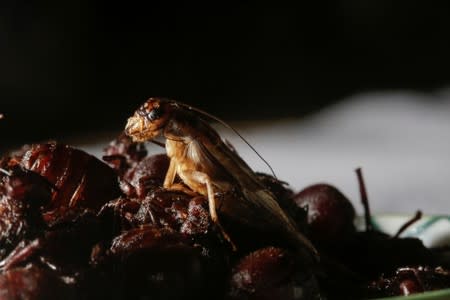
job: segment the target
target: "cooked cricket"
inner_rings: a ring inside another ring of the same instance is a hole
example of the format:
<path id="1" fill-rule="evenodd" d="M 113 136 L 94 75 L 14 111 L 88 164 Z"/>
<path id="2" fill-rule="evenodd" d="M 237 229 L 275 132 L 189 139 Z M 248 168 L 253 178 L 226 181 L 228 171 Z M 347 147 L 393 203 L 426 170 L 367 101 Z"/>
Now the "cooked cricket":
<path id="1" fill-rule="evenodd" d="M 255 173 L 221 138 L 205 119 L 206 114 L 197 109 L 175 101 L 150 97 L 128 120 L 125 131 L 136 142 L 142 142 L 151 140 L 161 135 L 166 139 L 166 150 L 171 162 L 164 181 L 164 188 L 170 188 L 178 187 L 174 183 L 176 174 L 191 190 L 207 197 L 212 221 L 220 228 L 224 237 L 234 246 L 232 240 L 221 226 L 217 213 L 218 199 L 215 193 L 228 194 L 237 193 L 239 197 L 228 197 L 220 203 L 220 213 L 231 219 L 263 230 L 281 235 L 299 251 L 308 255 L 314 260 L 318 258 L 318 253 L 312 244 L 297 228 L 294 221 L 281 209 L 273 194 L 266 189 L 258 179 Z"/>

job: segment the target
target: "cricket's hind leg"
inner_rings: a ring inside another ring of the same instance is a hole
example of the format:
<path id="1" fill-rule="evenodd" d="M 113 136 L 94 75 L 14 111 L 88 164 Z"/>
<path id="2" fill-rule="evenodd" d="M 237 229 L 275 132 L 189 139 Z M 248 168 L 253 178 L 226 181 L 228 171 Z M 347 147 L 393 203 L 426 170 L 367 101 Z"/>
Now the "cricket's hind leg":
<path id="1" fill-rule="evenodd" d="M 218 217 L 217 213 L 216 204 L 216 200 L 212 183 L 208 175 L 202 172 L 198 171 L 188 170 L 190 171 L 183 170 L 182 178 L 189 177 L 189 184 L 194 182 L 203 186 L 206 186 L 206 189 L 208 201 L 210 215 L 213 222 L 217 225 L 223 236 L 230 244 L 233 250 L 236 251 L 237 249 L 236 245 L 232 241 L 230 237 L 221 224 Z"/>
<path id="2" fill-rule="evenodd" d="M 185 184 L 189 186 L 192 190 L 187 189 L 185 186 L 178 184 L 174 184 L 175 177 L 177 173 L 177 165 L 175 160 L 171 159 L 170 163 L 164 182 L 164 188 L 176 190 L 185 192 L 190 195 L 195 195 L 195 191 L 196 192 L 204 191 L 204 187 L 206 186 L 206 191 L 211 219 L 218 227 L 222 234 L 225 239 L 229 242 L 232 247 L 233 251 L 238 250 L 236 246 L 232 241 L 230 237 L 221 224 L 218 217 L 216 207 L 216 201 L 212 184 L 210 179 L 208 175 L 202 172 L 193 170 L 178 170 L 178 173 L 182 179 Z"/>

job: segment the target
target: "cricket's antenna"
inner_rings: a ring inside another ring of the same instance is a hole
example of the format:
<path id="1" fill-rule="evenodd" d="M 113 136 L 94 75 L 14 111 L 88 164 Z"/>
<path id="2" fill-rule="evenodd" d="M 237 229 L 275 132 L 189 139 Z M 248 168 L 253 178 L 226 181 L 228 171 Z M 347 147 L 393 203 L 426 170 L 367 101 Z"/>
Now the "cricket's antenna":
<path id="1" fill-rule="evenodd" d="M 165 144 L 161 142 L 154 140 L 150 140 L 148 141 L 163 148 L 165 148 Z"/>
<path id="2" fill-rule="evenodd" d="M 180 102 L 176 101 L 175 103 L 183 107 L 201 114 L 215 121 L 216 121 L 227 128 L 231 130 L 241 138 L 256 154 L 268 167 L 275 178 L 277 178 L 277 177 L 273 169 L 270 165 L 258 152 L 237 130 L 227 123 L 219 118 L 202 110 Z"/>

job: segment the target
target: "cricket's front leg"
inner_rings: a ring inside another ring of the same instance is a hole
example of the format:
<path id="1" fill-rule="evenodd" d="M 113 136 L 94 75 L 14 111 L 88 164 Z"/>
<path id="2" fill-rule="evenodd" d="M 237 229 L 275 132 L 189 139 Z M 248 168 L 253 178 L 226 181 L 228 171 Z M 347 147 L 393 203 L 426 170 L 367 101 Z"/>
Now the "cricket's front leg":
<path id="1" fill-rule="evenodd" d="M 164 188 L 176 191 L 180 191 L 185 193 L 191 196 L 197 196 L 198 194 L 190 189 L 184 185 L 179 183 L 174 183 L 175 177 L 177 173 L 176 171 L 177 169 L 177 165 L 176 161 L 172 158 L 170 161 L 169 167 L 167 172 L 165 178 L 163 185 Z"/>
<path id="2" fill-rule="evenodd" d="M 176 173 L 176 163 L 175 159 L 171 158 L 169 165 L 169 167 L 167 171 L 163 185 L 164 188 L 168 189 L 172 186 L 175 179 Z"/>
<path id="3" fill-rule="evenodd" d="M 212 220 L 219 228 L 221 232 L 224 237 L 231 245 L 233 250 L 236 251 L 237 249 L 235 245 L 228 234 L 224 229 L 220 223 L 217 213 L 216 206 L 216 201 L 213 186 L 210 179 L 208 175 L 204 173 L 199 171 L 189 170 L 190 171 L 184 170 L 182 177 L 189 178 L 189 181 L 198 183 L 206 187 L 208 202 L 210 214 Z"/>

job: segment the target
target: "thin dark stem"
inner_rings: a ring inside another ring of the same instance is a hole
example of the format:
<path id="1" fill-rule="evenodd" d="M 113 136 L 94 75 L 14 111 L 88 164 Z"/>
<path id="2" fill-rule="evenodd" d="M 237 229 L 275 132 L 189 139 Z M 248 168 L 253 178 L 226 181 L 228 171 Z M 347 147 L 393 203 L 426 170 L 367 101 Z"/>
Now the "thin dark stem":
<path id="1" fill-rule="evenodd" d="M 358 168 L 354 171 L 356 171 L 357 177 L 358 178 L 361 200 L 364 209 L 365 223 L 366 227 L 366 231 L 372 231 L 373 227 L 371 221 L 371 216 L 368 198 L 364 181 L 361 168 Z"/>
<path id="2" fill-rule="evenodd" d="M 411 218 L 411 219 L 401 226 L 397 232 L 394 236 L 394 238 L 398 238 L 407 228 L 417 221 L 421 219 L 422 215 L 422 212 L 419 210 L 418 210 L 415 215 L 415 216 Z"/>

